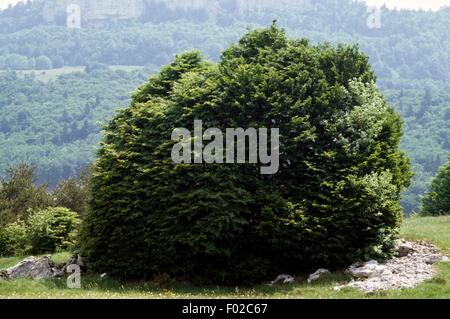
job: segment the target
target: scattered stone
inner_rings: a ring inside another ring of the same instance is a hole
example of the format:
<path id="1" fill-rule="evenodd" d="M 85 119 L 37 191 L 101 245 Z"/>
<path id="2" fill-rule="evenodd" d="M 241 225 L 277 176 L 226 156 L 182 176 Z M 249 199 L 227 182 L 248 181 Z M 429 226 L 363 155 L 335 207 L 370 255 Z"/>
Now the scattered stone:
<path id="1" fill-rule="evenodd" d="M 330 273 L 331 272 L 327 269 L 322 268 L 311 274 L 307 280 L 307 281 L 309 284 L 315 281 L 316 281 L 324 274 Z"/>
<path id="2" fill-rule="evenodd" d="M 346 272 L 351 274 L 353 277 L 358 278 L 369 278 L 375 275 L 377 275 L 381 273 L 385 270 L 383 266 L 379 265 L 377 261 L 373 260 L 370 261 L 363 264 L 359 263 L 358 263 L 351 266 L 346 270 Z"/>
<path id="3" fill-rule="evenodd" d="M 281 275 L 279 275 L 275 280 L 271 282 L 271 285 L 274 285 L 282 283 L 283 284 L 290 284 L 295 282 L 295 278 L 289 275 L 285 274 Z"/>
<path id="4" fill-rule="evenodd" d="M 403 240 L 397 240 L 396 245 L 396 253 L 397 257 L 405 257 L 415 252 L 414 248 L 414 244 L 408 242 Z"/>
<path id="5" fill-rule="evenodd" d="M 425 262 L 429 265 L 433 265 L 439 262 L 443 261 L 445 256 L 436 255 L 432 255 L 425 259 Z"/>
<path id="6" fill-rule="evenodd" d="M 436 273 L 433 265 L 438 262 L 448 260 L 448 257 L 444 256 L 435 246 L 424 242 L 415 243 L 403 241 L 399 241 L 397 245 L 397 256 L 383 264 L 379 264 L 376 260 L 365 263 L 355 264 L 349 267 L 348 271 L 354 278 L 350 283 L 335 287 L 335 291 L 347 287 L 356 288 L 368 293 L 369 292 L 380 291 L 392 289 L 400 289 L 413 288 L 427 280 L 432 279 Z"/>

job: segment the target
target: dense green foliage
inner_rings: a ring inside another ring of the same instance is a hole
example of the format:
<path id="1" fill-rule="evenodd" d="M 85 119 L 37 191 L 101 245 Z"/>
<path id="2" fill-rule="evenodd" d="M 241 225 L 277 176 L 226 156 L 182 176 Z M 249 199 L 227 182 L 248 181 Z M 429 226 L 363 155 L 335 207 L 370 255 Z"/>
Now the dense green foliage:
<path id="1" fill-rule="evenodd" d="M 17 221 L 6 225 L 7 226 L 0 227 L 0 256 L 20 256 L 24 255 L 27 251 L 27 242 L 28 244 L 27 235 L 27 225 L 21 220 Z"/>
<path id="2" fill-rule="evenodd" d="M 447 33 L 450 28 L 450 9 L 433 12 L 391 11 L 384 8 L 381 12 L 381 29 L 367 28 L 368 11 L 365 5 L 348 0 L 329 0 L 301 1 L 301 5 L 280 1 L 262 1 L 258 8 L 242 9 L 235 0 L 222 0 L 219 8 L 171 8 L 160 1 L 146 1 L 147 6 L 139 20 L 105 23 L 102 27 L 87 25 L 78 30 L 69 30 L 64 25 L 66 21 L 64 14 L 52 23 L 45 22 L 42 15 L 44 3 L 51 0 L 35 0 L 0 12 L 0 69 L 25 70 L 48 66 L 47 57 L 55 69 L 67 66 L 87 66 L 86 72 L 107 65 L 162 65 L 168 63 L 174 54 L 193 48 L 199 49 L 209 58 L 217 60 L 221 51 L 243 34 L 247 27 L 266 25 L 275 19 L 293 36 L 310 38 L 313 42 L 324 41 L 357 42 L 370 59 L 378 78 L 378 84 L 390 103 L 394 104 L 405 120 L 405 138 L 401 146 L 410 156 L 416 174 L 411 187 L 407 190 L 402 204 L 407 213 L 419 209 L 420 195 L 427 191 L 429 181 L 444 162 L 450 149 L 448 127 L 450 100 L 448 80 L 450 72 L 450 38 Z M 39 83 L 36 78 L 14 79 L 4 74 L 0 74 L 0 136 L 2 164 L 0 174 L 11 164 L 30 161 L 37 167 L 42 178 L 53 186 L 62 178 L 69 178 L 79 167 L 91 163 L 99 136 L 99 123 L 109 119 L 114 109 L 127 103 L 128 92 L 150 74 L 110 74 L 95 72 L 87 74 L 80 73 L 69 75 L 48 84 Z M 103 98 L 99 106 L 91 109 L 91 114 L 83 115 L 83 108 L 95 101 L 98 94 Z"/>
<path id="3" fill-rule="evenodd" d="M 408 184 L 410 177 L 408 160 L 398 148 L 402 133 L 400 117 L 385 101 L 374 85 L 375 77 L 365 56 L 354 47 L 321 45 L 315 46 L 304 40 L 288 40 L 283 31 L 273 26 L 268 29 L 251 32 L 225 51 L 219 64 L 206 63 L 197 52 L 183 54 L 137 91 L 129 108 L 120 112 L 107 127 L 92 181 L 92 209 L 85 219 L 82 248 L 94 270 L 124 277 L 145 277 L 166 273 L 177 278 L 222 283 L 247 283 L 269 278 L 283 271 L 295 271 L 321 266 L 339 267 L 360 259 L 389 257 L 402 215 L 399 201 L 401 192 Z M 280 172 L 274 176 L 260 174 L 259 165 L 251 164 L 174 164 L 171 159 L 171 136 L 173 128 L 184 127 L 193 130 L 194 119 L 201 119 L 205 128 L 247 128 L 276 127 L 280 129 Z"/>
<path id="4" fill-rule="evenodd" d="M 54 201 L 54 206 L 59 207 L 64 207 L 78 213 L 81 218 L 86 215 L 89 208 L 88 204 L 90 200 L 91 191 L 90 187 L 91 175 L 90 169 L 86 168 L 80 172 L 79 176 L 73 177 L 66 180 L 62 180 L 52 192 L 52 196 Z"/>
<path id="5" fill-rule="evenodd" d="M 0 228 L 0 256 L 20 256 L 24 254 L 34 254 L 53 253 L 57 251 L 73 248 L 76 242 L 78 229 L 80 222 L 78 214 L 65 208 L 55 207 L 37 211 L 29 211 L 29 216 L 27 222 L 20 220 Z"/>
<path id="6" fill-rule="evenodd" d="M 26 165 L 21 165 L 8 169 L 8 176 L 0 182 L 0 256 L 22 255 L 27 253 L 36 254 L 54 252 L 58 250 L 70 248 L 75 245 L 77 232 L 80 220 L 86 213 L 90 196 L 90 169 L 85 169 L 76 177 L 61 181 L 53 191 L 48 190 L 46 185 L 36 185 L 37 176 L 34 168 Z"/>
<path id="7" fill-rule="evenodd" d="M 422 209 L 421 213 L 424 215 L 446 215 L 450 214 L 450 160 L 444 165 L 442 166 L 436 176 L 432 181 L 431 187 L 431 191 L 423 198 L 422 204 Z"/>
<path id="8" fill-rule="evenodd" d="M 29 251 L 33 254 L 39 254 L 53 252 L 60 250 L 65 250 L 74 246 L 77 238 L 77 230 L 80 223 L 77 213 L 73 212 L 66 208 L 56 207 L 39 211 L 31 212 L 28 221 L 27 236 L 31 247 Z"/>
<path id="9" fill-rule="evenodd" d="M 48 190 L 47 185 L 38 185 L 36 182 L 38 178 L 34 168 L 27 165 L 21 165 L 9 169 L 7 178 L 0 181 L 0 228 L 7 224 L 19 221 L 28 221 L 30 213 L 30 211 L 39 211 L 51 207 L 66 207 L 82 216 L 86 213 L 90 196 L 90 171 L 86 169 L 76 176 L 66 180 L 62 180 L 53 191 Z"/>

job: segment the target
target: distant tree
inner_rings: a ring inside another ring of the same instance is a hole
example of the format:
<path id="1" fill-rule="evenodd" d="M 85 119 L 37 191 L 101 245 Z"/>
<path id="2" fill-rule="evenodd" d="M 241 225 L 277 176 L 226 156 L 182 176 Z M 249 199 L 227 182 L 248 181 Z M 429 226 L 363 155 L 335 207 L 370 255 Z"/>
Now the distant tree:
<path id="1" fill-rule="evenodd" d="M 66 180 L 62 180 L 55 189 L 52 193 L 54 200 L 54 205 L 60 207 L 65 207 L 79 214 L 80 217 L 83 217 L 87 213 L 89 200 L 90 200 L 90 181 L 91 175 L 90 168 L 84 168 L 80 173 L 78 177 L 73 177 Z"/>
<path id="2" fill-rule="evenodd" d="M 45 185 L 40 186 L 36 185 L 37 177 L 35 169 L 28 165 L 23 164 L 12 168 L 7 171 L 7 175 L 5 179 L 1 180 L 0 185 L 0 226 L 13 222 L 19 219 L 26 220 L 28 219 L 28 209 L 36 209 L 45 208 L 52 205 L 52 199 L 47 193 L 47 186 Z"/>
<path id="3" fill-rule="evenodd" d="M 9 68 L 13 70 L 25 70 L 29 69 L 29 62 L 27 58 L 27 57 L 16 54 L 11 54 L 6 56 L 5 62 L 6 68 Z"/>
<path id="4" fill-rule="evenodd" d="M 52 61 L 51 61 L 54 68 L 60 68 L 64 67 L 65 63 L 64 59 L 60 56 L 59 55 L 52 58 Z"/>
<path id="5" fill-rule="evenodd" d="M 51 69 L 53 68 L 52 63 L 52 61 L 46 56 L 39 56 L 36 60 L 36 69 L 39 70 L 46 70 Z"/>
<path id="6" fill-rule="evenodd" d="M 32 58 L 31 58 L 29 59 L 28 60 L 28 69 L 32 70 L 36 69 L 36 59 Z"/>
<path id="7" fill-rule="evenodd" d="M 422 208 L 421 213 L 424 215 L 446 215 L 450 214 L 450 156 L 448 162 L 442 166 L 434 179 L 433 179 L 430 192 L 423 198 L 422 203 Z"/>

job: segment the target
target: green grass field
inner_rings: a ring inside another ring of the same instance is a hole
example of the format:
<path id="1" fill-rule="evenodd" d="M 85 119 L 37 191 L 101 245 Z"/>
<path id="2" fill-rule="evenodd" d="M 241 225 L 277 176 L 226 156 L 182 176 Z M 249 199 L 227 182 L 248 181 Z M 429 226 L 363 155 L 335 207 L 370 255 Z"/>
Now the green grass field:
<path id="1" fill-rule="evenodd" d="M 157 286 L 153 283 L 132 282 L 124 283 L 109 279 L 102 279 L 96 275 L 82 277 L 82 289 L 70 289 L 66 288 L 65 280 L 54 280 L 36 281 L 25 279 L 12 282 L 0 281 L 0 298 L 138 298 L 151 298 L 155 299 L 166 298 L 298 298 L 316 299 L 335 298 L 417 298 L 450 299 L 450 263 L 437 264 L 438 272 L 436 277 L 414 289 L 404 290 L 397 290 L 368 294 L 364 294 L 356 290 L 346 289 L 337 292 L 332 289 L 337 283 L 343 283 L 349 278 L 341 272 L 332 274 L 311 285 L 301 282 L 283 287 L 271 287 L 267 285 L 256 286 L 251 288 L 221 287 L 196 287 L 179 285 L 170 288 Z M 427 218 L 414 217 L 406 220 L 402 229 L 402 237 L 411 240 L 425 240 L 436 244 L 448 255 L 450 255 L 450 216 L 445 217 Z M 0 269 L 11 266 L 23 258 L 0 258 Z M 61 253 L 53 256 L 56 262 L 60 262 L 68 259 L 69 254 Z"/>

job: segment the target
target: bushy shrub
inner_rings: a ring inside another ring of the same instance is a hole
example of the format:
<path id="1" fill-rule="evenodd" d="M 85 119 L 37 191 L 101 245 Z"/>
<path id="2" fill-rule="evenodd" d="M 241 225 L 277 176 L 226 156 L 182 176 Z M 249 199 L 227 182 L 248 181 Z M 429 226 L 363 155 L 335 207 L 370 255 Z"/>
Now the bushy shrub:
<path id="1" fill-rule="evenodd" d="M 53 68 L 52 63 L 52 61 L 46 56 L 39 56 L 36 60 L 36 70 L 48 70 Z"/>
<path id="2" fill-rule="evenodd" d="M 0 228 L 0 256 L 20 256 L 24 254 L 27 250 L 28 239 L 27 234 L 27 228 L 24 222 L 19 220 L 19 221 L 12 223 Z"/>
<path id="3" fill-rule="evenodd" d="M 28 221 L 26 222 L 20 220 L 0 228 L 0 256 L 10 256 L 14 255 L 19 256 L 26 254 L 35 254 L 52 253 L 72 248 L 76 245 L 80 221 L 77 213 L 73 212 L 68 209 L 60 207 L 53 207 L 42 210 L 30 211 Z"/>
<path id="4" fill-rule="evenodd" d="M 27 231 L 29 243 L 31 247 L 30 252 L 34 254 L 47 253 L 53 252 L 70 248 L 76 243 L 77 232 L 80 221 L 77 213 L 71 211 L 65 208 L 57 207 L 31 212 L 28 223 L 28 229 Z"/>
<path id="5" fill-rule="evenodd" d="M 340 267 L 359 259 L 382 258 L 390 255 L 402 216 L 399 200 L 401 192 L 411 178 L 408 160 L 398 147 L 402 134 L 401 118 L 385 101 L 375 86 L 375 77 L 368 63 L 368 58 L 355 47 L 322 45 L 314 46 L 306 40 L 288 40 L 282 30 L 274 26 L 268 29 L 251 32 L 223 53 L 221 62 L 217 65 L 204 61 L 198 52 L 182 54 L 135 93 L 130 107 L 120 112 L 107 126 L 92 181 L 92 205 L 83 226 L 82 250 L 93 270 L 128 278 L 145 278 L 164 273 L 171 277 L 209 283 L 250 283 L 266 280 L 280 273 L 295 272 L 316 267 Z M 171 159 L 173 128 L 187 128 L 192 132 L 195 119 L 202 120 L 205 128 L 218 128 L 225 132 L 226 128 L 280 128 L 280 171 L 275 175 L 260 175 L 260 164 L 175 164 Z"/>
<path id="6" fill-rule="evenodd" d="M 423 198 L 422 203 L 422 207 L 421 214 L 429 216 L 430 215 L 435 216 L 442 215 L 446 215 L 450 214 L 450 158 L 449 161 L 441 167 L 435 178 L 433 179 L 430 192 Z"/>

